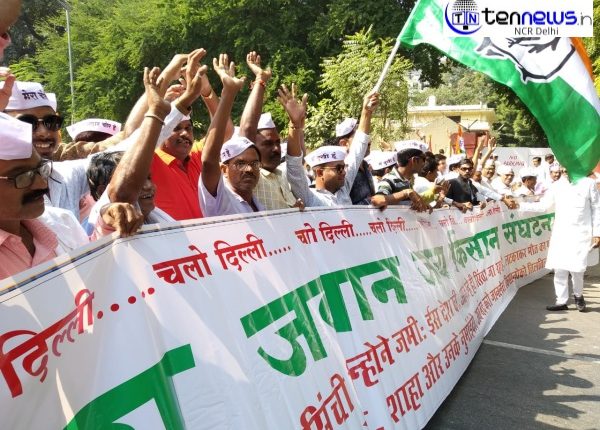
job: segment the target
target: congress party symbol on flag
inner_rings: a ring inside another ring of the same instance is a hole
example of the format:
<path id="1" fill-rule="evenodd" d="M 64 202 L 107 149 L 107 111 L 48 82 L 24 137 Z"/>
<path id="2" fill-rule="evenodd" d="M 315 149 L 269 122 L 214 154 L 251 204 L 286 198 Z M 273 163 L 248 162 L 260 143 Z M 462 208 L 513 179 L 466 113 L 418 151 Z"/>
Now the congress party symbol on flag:
<path id="1" fill-rule="evenodd" d="M 490 38 L 486 37 L 448 37 L 443 33 L 444 5 L 443 0 L 419 0 L 399 36 L 398 41 L 405 45 L 414 46 L 422 43 L 431 44 L 448 56 L 473 69 L 484 73 L 497 81 L 510 87 L 521 99 L 537 119 L 547 135 L 551 147 L 557 159 L 569 172 L 571 178 L 575 180 L 589 175 L 600 161 L 600 103 L 588 65 L 589 61 L 579 39 L 543 37 Z"/>

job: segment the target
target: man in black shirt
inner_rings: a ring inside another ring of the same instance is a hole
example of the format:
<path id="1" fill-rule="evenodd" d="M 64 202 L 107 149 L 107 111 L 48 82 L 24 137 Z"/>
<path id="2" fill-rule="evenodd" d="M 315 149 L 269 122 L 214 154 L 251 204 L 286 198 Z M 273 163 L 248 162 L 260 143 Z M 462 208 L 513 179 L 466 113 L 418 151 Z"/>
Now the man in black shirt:
<path id="1" fill-rule="evenodd" d="M 464 213 L 468 210 L 472 210 L 473 206 L 479 205 L 483 209 L 485 206 L 485 197 L 478 198 L 478 192 L 476 188 L 473 184 L 471 178 L 474 168 L 473 162 L 469 159 L 465 159 L 461 161 L 458 169 L 459 177 L 449 181 L 450 186 L 446 196 L 453 200 L 453 205 L 458 208 Z"/>

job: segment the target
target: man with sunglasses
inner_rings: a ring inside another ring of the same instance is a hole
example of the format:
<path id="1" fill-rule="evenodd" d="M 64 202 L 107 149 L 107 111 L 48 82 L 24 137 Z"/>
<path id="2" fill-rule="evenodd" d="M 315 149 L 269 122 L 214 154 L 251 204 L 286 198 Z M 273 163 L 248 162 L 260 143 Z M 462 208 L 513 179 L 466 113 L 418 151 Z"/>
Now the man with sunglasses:
<path id="1" fill-rule="evenodd" d="M 464 213 L 468 210 L 472 210 L 474 206 L 478 206 L 479 205 L 482 210 L 485 206 L 485 198 L 481 195 L 471 179 L 474 169 L 473 161 L 469 159 L 463 159 L 460 163 L 457 170 L 459 175 L 458 177 L 449 181 L 449 189 L 446 194 L 448 198 L 452 200 L 452 205 L 456 207 Z"/>
<path id="2" fill-rule="evenodd" d="M 371 204 L 383 210 L 390 205 L 405 204 L 402 202 L 409 202 L 412 208 L 420 212 L 430 210 L 430 208 L 419 194 L 413 189 L 414 181 L 414 175 L 421 171 L 425 162 L 425 153 L 428 149 L 426 144 L 415 140 L 396 142 L 395 147 L 397 154 L 397 164 L 391 172 L 384 176 L 378 186 L 377 193 L 371 198 Z"/>
<path id="3" fill-rule="evenodd" d="M 304 202 L 307 207 L 352 205 L 350 193 L 360 165 L 364 159 L 370 139 L 369 135 L 372 115 L 379 102 L 379 93 L 371 92 L 364 97 L 361 118 L 348 152 L 343 148 L 339 146 L 326 145 L 319 148 L 306 156 L 305 159 L 315 173 L 315 189 L 309 188 L 302 160 L 302 146 L 303 134 L 302 130 L 293 130 L 288 141 L 287 170 L 288 180 L 291 186 L 293 194 Z M 292 94 L 279 91 L 281 104 L 292 103 L 303 103 L 294 99 Z"/>
<path id="4" fill-rule="evenodd" d="M 80 225 L 69 212 L 55 208 L 45 213 L 44 195 L 48 192 L 48 180 L 52 172 L 52 161 L 43 159 L 34 149 L 31 138 L 31 126 L 0 113 L 0 202 L 0 262 L 0 279 L 4 279 L 86 243 L 88 240 Z M 133 234 L 141 224 L 142 218 L 130 204 L 116 203 L 104 207 L 101 214 L 104 223 L 99 231 L 100 235 L 117 230 L 123 237 Z"/>

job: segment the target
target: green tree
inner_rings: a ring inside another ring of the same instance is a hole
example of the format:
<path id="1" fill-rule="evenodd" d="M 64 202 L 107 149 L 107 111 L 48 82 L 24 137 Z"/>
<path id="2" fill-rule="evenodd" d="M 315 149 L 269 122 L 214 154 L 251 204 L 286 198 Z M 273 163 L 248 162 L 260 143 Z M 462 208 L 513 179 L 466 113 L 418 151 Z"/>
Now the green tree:
<path id="1" fill-rule="evenodd" d="M 342 50 L 337 56 L 324 59 L 322 64 L 323 72 L 321 76 L 320 85 L 323 91 L 332 101 L 332 106 L 340 119 L 345 116 L 356 117 L 360 115 L 363 97 L 373 88 L 386 62 L 393 45 L 393 39 L 375 39 L 371 29 L 367 29 L 346 37 L 342 44 Z M 380 105 L 378 111 L 378 120 L 374 121 L 373 134 L 376 140 L 386 141 L 402 137 L 406 130 L 406 117 L 408 97 L 408 89 L 405 76 L 412 66 L 411 62 L 397 55 L 391 66 L 389 73 L 380 90 Z"/>

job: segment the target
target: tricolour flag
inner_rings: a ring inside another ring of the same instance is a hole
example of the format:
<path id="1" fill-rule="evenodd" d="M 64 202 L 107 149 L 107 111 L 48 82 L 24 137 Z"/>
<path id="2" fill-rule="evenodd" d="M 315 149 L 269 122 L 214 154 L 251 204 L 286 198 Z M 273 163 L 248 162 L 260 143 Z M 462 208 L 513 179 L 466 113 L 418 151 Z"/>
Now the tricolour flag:
<path id="1" fill-rule="evenodd" d="M 447 37 L 443 34 L 444 0 L 419 0 L 399 36 L 399 41 L 405 45 L 413 46 L 423 43 L 431 44 L 453 59 L 487 75 L 499 82 L 508 86 L 517 94 L 538 120 L 545 132 L 551 147 L 557 159 L 569 172 L 571 178 L 576 180 L 590 174 L 600 159 L 600 102 L 590 74 L 586 66 L 586 55 L 577 42 L 569 38 L 533 37 L 521 38 Z"/>

